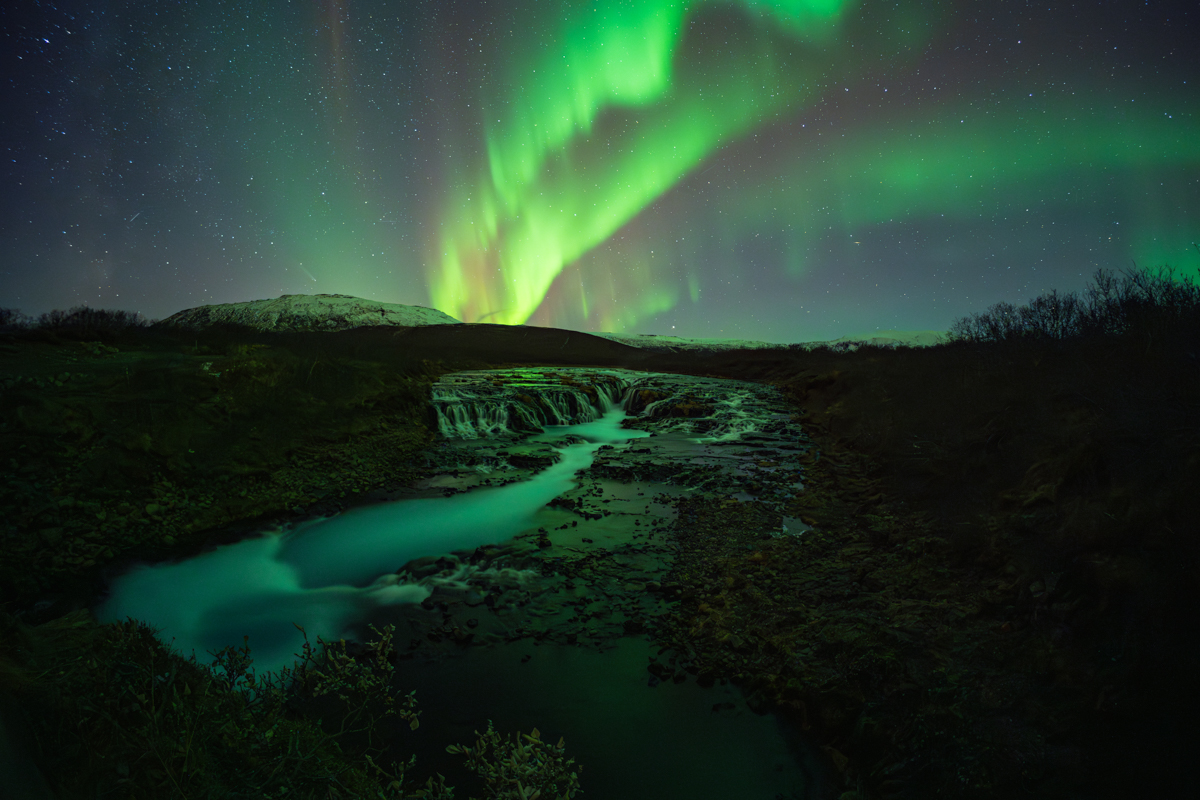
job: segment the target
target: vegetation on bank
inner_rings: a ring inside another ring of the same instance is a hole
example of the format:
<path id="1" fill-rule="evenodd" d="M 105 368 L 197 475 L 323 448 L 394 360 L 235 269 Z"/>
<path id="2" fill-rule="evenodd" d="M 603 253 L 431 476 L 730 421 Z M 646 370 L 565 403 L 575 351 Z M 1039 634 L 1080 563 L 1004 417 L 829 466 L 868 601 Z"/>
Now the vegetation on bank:
<path id="1" fill-rule="evenodd" d="M 0 600 L 67 591 L 95 592 L 99 569 L 117 560 L 151 557 L 230 525 L 277 522 L 311 507 L 345 502 L 369 489 L 402 484 L 412 475 L 411 459 L 430 442 L 428 386 L 449 367 L 347 334 L 274 335 L 222 328 L 197 335 L 142 328 L 111 329 L 98 339 L 89 338 L 96 330 L 36 328 L 0 336 L 4 378 L 0 383 L 0 449 L 7 454 L 0 503 L 8 512 L 0 523 L 5 552 L 0 561 Z"/>
<path id="2" fill-rule="evenodd" d="M 5 615 L 2 621 L 5 689 L 47 713 L 13 715 L 29 737 L 42 770 L 57 777 L 53 791 L 62 800 L 114 795 L 142 798 L 356 798 L 450 800 L 454 794 L 441 775 L 415 780 L 416 758 L 403 759 L 403 731 L 420 726 L 415 694 L 393 695 L 393 625 L 374 631 L 375 637 L 362 645 L 306 641 L 296 667 L 262 675 L 254 671 L 249 645 L 221 649 L 210 666 L 168 652 L 150 628 L 134 620 L 99 626 L 84 612 L 76 612 L 32 629 Z M 489 726 L 472 746 L 450 744 L 449 751 L 464 754 L 495 800 L 572 798 L 579 792 L 578 768 L 565 755 L 565 745 L 541 742 L 538 731 L 504 740 Z"/>
<path id="3" fill-rule="evenodd" d="M 767 707 L 790 709 L 810 728 L 857 798 L 1055 796 L 1169 793 L 1181 786 L 1197 701 L 1189 688 L 1200 636 L 1191 614 L 1200 559 L 1200 426 L 1200 308 L 1195 283 L 1162 271 L 1098 275 L 1079 296 L 1051 293 L 1020 307 L 1000 305 L 955 323 L 950 342 L 933 348 L 835 348 L 657 356 L 640 368 L 773 382 L 792 399 L 821 452 L 807 477 L 802 513 L 818 530 L 802 558 L 778 543 L 753 551 L 694 552 L 684 564 L 696 583 L 677 586 L 680 643 L 705 650 L 706 678 L 739 676 Z M 12 454 L 2 485 L 4 552 L 6 686 L 43 708 L 51 694 L 59 730 L 91 730 L 80 704 L 102 696 L 115 728 L 50 744 L 43 765 L 61 775 L 67 763 L 101 763 L 114 740 L 159 723 L 214 745 L 244 749 L 261 762 L 227 760 L 249 775 L 280 757 L 271 740 L 289 738 L 339 796 L 355 796 L 349 785 L 387 788 L 357 740 L 303 721 L 320 704 L 310 698 L 281 703 L 272 735 L 215 672 L 173 661 L 137 626 L 95 626 L 62 613 L 97 587 L 105 564 L 195 547 L 229 525 L 351 499 L 357 491 L 403 482 L 406 464 L 428 444 L 427 384 L 444 370 L 485 365 L 438 359 L 437 352 L 398 352 L 377 332 L 297 336 L 232 330 L 180 335 L 137 326 L 79 329 L 32 326 L 0 332 L 0 355 L 22 372 L 0 395 L 0 443 Z M 121 770 L 111 767 L 131 796 L 162 796 L 158 774 Z M 177 710 L 153 712 L 148 700 L 170 672 Z M 238 715 L 247 734 L 241 741 L 220 720 Z M 221 695 L 218 712 L 188 706 Z M 485 753 L 494 732 L 487 732 L 469 753 Z M 695 508 L 709 522 L 723 511 Z"/>

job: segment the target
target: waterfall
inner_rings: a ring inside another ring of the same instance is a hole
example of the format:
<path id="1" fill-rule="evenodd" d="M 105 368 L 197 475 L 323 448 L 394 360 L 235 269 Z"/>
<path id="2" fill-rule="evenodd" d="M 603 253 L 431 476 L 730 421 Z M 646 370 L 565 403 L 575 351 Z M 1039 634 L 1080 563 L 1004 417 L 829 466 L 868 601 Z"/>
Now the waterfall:
<path id="1" fill-rule="evenodd" d="M 448 439 L 517 438 L 542 431 L 551 426 L 577 425 L 599 419 L 606 411 L 619 407 L 627 413 L 635 427 L 651 424 L 658 433 L 678 432 L 704 442 L 738 443 L 746 434 L 775 432 L 784 423 L 762 411 L 777 391 L 767 386 L 716 378 L 598 368 L 530 368 L 522 369 L 464 371 L 443 376 L 431 389 L 440 434 Z"/>
<path id="2" fill-rule="evenodd" d="M 621 405 L 623 397 L 630 385 L 628 377 L 616 371 L 572 368 L 566 369 L 464 371 L 444 376 L 433 386 L 432 399 L 441 435 L 449 439 L 467 439 L 515 436 L 542 431 L 548 426 L 563 426 L 595 421 L 608 411 Z"/>

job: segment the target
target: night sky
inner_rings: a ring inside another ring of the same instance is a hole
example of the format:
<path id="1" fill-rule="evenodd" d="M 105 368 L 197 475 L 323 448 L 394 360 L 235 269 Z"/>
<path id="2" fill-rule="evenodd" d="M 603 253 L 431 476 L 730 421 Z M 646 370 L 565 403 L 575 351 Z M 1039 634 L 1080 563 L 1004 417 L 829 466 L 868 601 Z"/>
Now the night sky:
<path id="1" fill-rule="evenodd" d="M 1003 300 L 1020 302 L 1049 289 L 1078 290 L 1096 269 L 1170 265 L 1191 276 L 1200 272 L 1200 16 L 1195 2 L 892 2 L 837 0 L 625 0 L 309 0 L 26 2 L 0 6 L 3 69 L 0 305 L 33 314 L 78 305 L 135 310 L 155 319 L 189 307 L 302 293 L 336 293 L 439 308 L 459 319 L 625 332 L 801 341 L 886 329 L 944 329 L 957 317 Z"/>

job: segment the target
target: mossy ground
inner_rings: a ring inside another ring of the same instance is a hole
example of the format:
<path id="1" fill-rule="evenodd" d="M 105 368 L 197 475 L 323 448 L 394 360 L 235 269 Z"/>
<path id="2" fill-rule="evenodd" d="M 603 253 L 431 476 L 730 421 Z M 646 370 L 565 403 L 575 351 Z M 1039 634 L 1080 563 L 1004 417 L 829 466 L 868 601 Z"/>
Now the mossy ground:
<path id="1" fill-rule="evenodd" d="M 699 499 L 683 505 L 676 531 L 682 553 L 667 587 L 680 601 L 666 636 L 701 680 L 741 680 L 760 705 L 798 715 L 857 796 L 1083 797 L 1174 789 L 1182 781 L 1195 702 L 1190 686 L 1198 639 L 1191 614 L 1197 566 L 1196 514 L 1200 511 L 1200 433 L 1194 420 L 1200 381 L 1192 338 L 1149 341 L 1130 336 L 1067 341 L 953 345 L 929 349 L 777 351 L 641 358 L 631 366 L 773 382 L 792 399 L 818 449 L 792 512 L 816 527 L 797 542 L 762 538 L 769 521 L 755 505 Z M 489 366 L 470 357 L 465 328 L 444 354 L 427 335 L 422 348 L 398 348 L 382 334 L 271 336 L 222 331 L 189 340 L 146 331 L 92 340 L 25 332 L 0 341 L 4 532 L 2 575 L 7 612 L 47 636 L 96 596 L 104 570 L 138 558 L 188 554 L 243 527 L 319 511 L 410 480 L 431 437 L 427 385 L 443 370 Z M 42 750 L 48 775 L 76 774 L 73 760 L 94 758 L 103 744 L 77 732 L 73 743 Z M 558 338 L 544 349 L 512 354 L 513 362 L 621 365 L 613 354 L 573 353 Z M 70 645 L 85 664 L 97 646 L 124 647 L 111 631 Z M 21 691 L 23 653 L 5 634 L 10 690 Z"/>

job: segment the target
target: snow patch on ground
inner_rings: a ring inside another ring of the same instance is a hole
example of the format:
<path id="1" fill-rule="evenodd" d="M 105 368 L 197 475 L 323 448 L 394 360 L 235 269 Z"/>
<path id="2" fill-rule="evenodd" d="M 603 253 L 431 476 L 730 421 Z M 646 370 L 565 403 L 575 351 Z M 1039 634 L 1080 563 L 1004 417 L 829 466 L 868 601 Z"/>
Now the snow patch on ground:
<path id="1" fill-rule="evenodd" d="M 880 330 L 863 334 L 842 337 L 828 342 L 810 342 L 809 345 L 848 343 L 919 347 L 926 346 L 933 346 L 947 341 L 947 334 L 943 331 L 925 330 L 913 331 Z"/>

